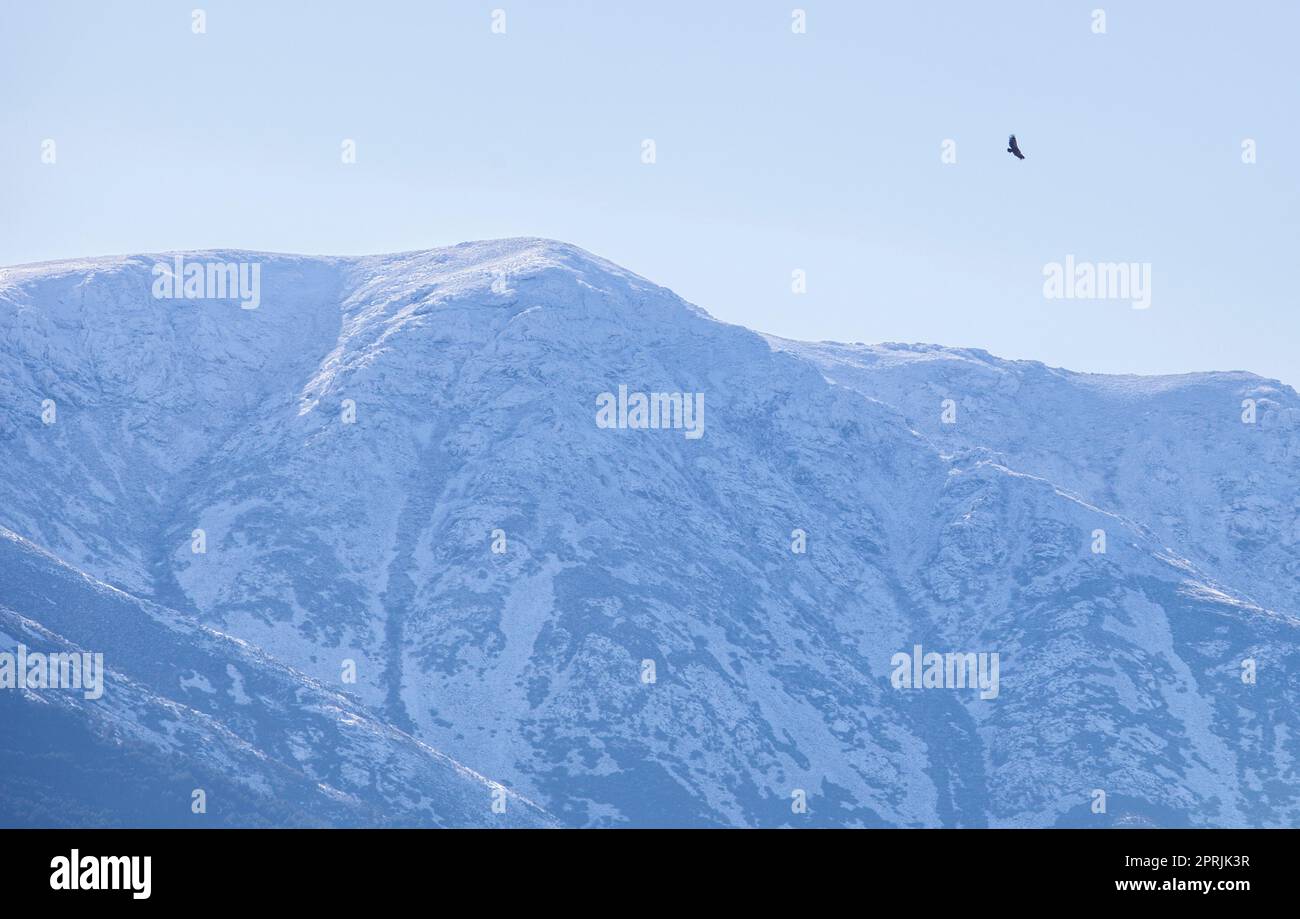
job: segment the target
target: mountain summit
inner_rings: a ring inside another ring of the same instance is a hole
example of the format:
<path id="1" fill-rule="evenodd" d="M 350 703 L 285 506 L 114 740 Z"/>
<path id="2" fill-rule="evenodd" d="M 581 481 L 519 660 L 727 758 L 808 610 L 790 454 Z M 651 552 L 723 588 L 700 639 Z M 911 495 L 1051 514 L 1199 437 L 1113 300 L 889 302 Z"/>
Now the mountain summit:
<path id="1" fill-rule="evenodd" d="M 55 756 L 100 758 L 60 786 L 50 774 L 0 779 L 0 824 L 49 825 L 84 807 L 106 823 L 1106 826 L 1110 824 L 1292 826 L 1300 818 L 1300 737 L 1286 727 L 1300 697 L 1300 397 L 1284 385 L 1244 373 L 1107 378 L 926 345 L 795 343 L 724 325 L 662 287 L 563 242 L 488 240 L 438 250 L 346 259 L 221 250 L 64 261 L 0 269 L 0 646 L 103 652 L 107 676 L 102 700 L 31 689 L 0 694 L 23 733 L 4 752 L 20 760 L 24 743 Z M 205 818 L 191 813 L 189 779 L 149 798 L 153 773 L 215 783 Z"/>

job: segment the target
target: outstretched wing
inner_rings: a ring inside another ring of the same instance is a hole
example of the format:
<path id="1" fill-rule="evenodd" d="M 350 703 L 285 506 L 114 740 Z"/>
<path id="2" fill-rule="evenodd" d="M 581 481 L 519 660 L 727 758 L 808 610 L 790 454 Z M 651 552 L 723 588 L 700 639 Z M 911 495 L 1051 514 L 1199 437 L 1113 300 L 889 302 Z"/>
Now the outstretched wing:
<path id="1" fill-rule="evenodd" d="M 1017 158 L 1022 160 L 1025 158 L 1018 146 L 1015 135 L 1011 135 L 1009 139 L 1008 151 L 1014 154 Z"/>

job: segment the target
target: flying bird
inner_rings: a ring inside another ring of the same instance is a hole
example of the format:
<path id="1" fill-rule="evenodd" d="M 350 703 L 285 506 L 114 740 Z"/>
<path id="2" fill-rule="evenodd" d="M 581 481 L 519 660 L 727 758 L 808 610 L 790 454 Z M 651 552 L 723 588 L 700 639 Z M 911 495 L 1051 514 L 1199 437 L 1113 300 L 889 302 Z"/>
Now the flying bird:
<path id="1" fill-rule="evenodd" d="M 1019 149 L 1015 135 L 1014 134 L 1009 137 L 1007 152 L 1011 153 L 1019 159 L 1022 160 L 1026 158 Z"/>

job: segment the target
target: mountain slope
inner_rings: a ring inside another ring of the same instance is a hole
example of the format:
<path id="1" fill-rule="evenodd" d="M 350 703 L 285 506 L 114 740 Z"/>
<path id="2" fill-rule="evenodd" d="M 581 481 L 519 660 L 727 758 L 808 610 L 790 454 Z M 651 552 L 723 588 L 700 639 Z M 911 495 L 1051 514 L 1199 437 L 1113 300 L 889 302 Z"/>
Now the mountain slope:
<path id="1" fill-rule="evenodd" d="M 1300 606 L 1300 400 L 1292 388 L 1245 373 L 1211 373 L 1164 377 L 1111 376 L 1073 373 L 1026 361 L 1003 361 L 979 351 L 944 349 L 931 346 L 808 344 L 768 338 L 773 347 L 814 362 L 830 380 L 887 403 L 941 450 L 983 449 L 1017 469 L 1048 479 L 1085 499 L 1125 515 L 1259 603 L 1295 610 Z M 957 422 L 944 424 L 940 401 L 950 398 L 957 404 Z M 1243 422 L 1246 401 L 1255 404 L 1255 422 Z"/>
<path id="2" fill-rule="evenodd" d="M 5 586 L 0 601 L 0 651 L 16 654 L 20 643 L 32 653 L 102 653 L 105 670 L 101 697 L 73 690 L 14 689 L 0 694 L 4 711 L 4 782 L 0 784 L 0 826 L 54 825 L 198 826 L 549 825 L 550 818 L 530 803 L 508 793 L 504 814 L 492 812 L 494 783 L 375 719 L 353 701 L 267 659 L 257 650 L 198 625 L 173 612 L 132 598 L 68 568 L 8 531 L 0 530 L 0 566 Z M 203 790 L 206 810 L 198 815 L 191 810 L 193 790 Z"/>
<path id="3" fill-rule="evenodd" d="M 1297 700 L 1294 552 L 1295 445 L 1273 426 L 1238 444 L 1214 418 L 1247 390 L 1293 400 L 1294 392 L 1247 375 L 1106 383 L 942 349 L 915 352 L 782 342 L 717 322 L 668 291 L 569 245 L 526 238 L 351 260 L 241 253 L 185 253 L 185 259 L 259 263 L 262 305 L 152 299 L 149 256 L 32 266 L 0 272 L 3 344 L 0 521 L 92 575 L 241 639 L 323 684 L 337 686 L 345 661 L 357 662 L 356 695 L 394 727 L 502 782 L 573 825 L 1106 825 L 1114 821 L 1188 825 L 1284 825 L 1300 816 L 1289 714 Z M 893 657 L 919 644 L 927 651 L 999 654 L 1001 686 L 994 699 L 965 688 L 895 689 Z M 598 399 L 619 392 L 703 394 L 703 433 L 600 427 Z M 1176 403 L 1183 422 L 1160 425 L 1158 452 L 1141 425 L 1097 424 L 1114 411 L 1101 395 L 1118 389 L 1140 413 Z M 1224 527 L 1252 527 L 1269 552 L 1253 554 Z M 958 401 L 957 424 L 940 425 L 940 399 Z M 60 405 L 56 424 L 39 421 L 43 398 Z M 1177 469 L 1178 480 L 1142 489 L 1162 469 Z M 1239 679 L 1245 658 L 1259 668 L 1255 685 Z M 1093 813 L 1094 790 L 1107 792 L 1108 811 Z M 1092 551 L 1097 528 L 1108 534 L 1105 554 Z"/>

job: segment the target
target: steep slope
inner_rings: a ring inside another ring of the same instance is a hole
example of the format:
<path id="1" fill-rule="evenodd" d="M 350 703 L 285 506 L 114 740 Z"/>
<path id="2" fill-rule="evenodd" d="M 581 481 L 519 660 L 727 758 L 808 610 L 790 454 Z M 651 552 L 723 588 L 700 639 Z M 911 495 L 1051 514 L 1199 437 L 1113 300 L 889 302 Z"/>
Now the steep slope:
<path id="1" fill-rule="evenodd" d="M 983 449 L 1015 469 L 1043 477 L 1093 503 L 1137 521 L 1170 546 L 1257 603 L 1295 611 L 1300 606 L 1300 396 L 1290 387 L 1246 373 L 1209 373 L 1167 377 L 1130 377 L 1072 373 L 1033 362 L 1000 360 L 983 352 L 930 346 L 810 344 L 768 338 L 774 348 L 813 361 L 829 379 L 889 405 L 942 450 Z M 944 424 L 940 404 L 946 398 L 956 403 L 956 421 Z M 1245 423 L 1247 401 L 1254 405 L 1254 423 Z"/>
<path id="2" fill-rule="evenodd" d="M 0 339 L 5 343 L 0 375 L 0 448 L 10 474 L 0 477 L 3 523 L 54 552 L 62 559 L 120 587 L 151 590 L 151 553 L 160 519 L 185 487 L 187 471 L 203 464 L 229 435 L 263 414 L 315 369 L 338 335 L 339 270 L 332 261 L 275 256 L 265 268 L 273 277 L 274 298 L 255 311 L 242 311 L 234 301 L 159 300 L 152 296 L 154 265 L 171 263 L 171 254 L 155 257 L 105 258 L 0 269 Z M 239 253 L 186 253 L 194 263 L 240 261 Z M 55 423 L 42 424 L 42 412 L 51 402 Z"/>
<path id="3" fill-rule="evenodd" d="M 1023 457 L 980 435 L 937 428 L 939 398 L 959 399 L 959 428 L 989 401 L 952 393 L 948 368 L 916 366 L 917 378 L 873 389 L 870 362 L 854 349 L 781 343 L 717 322 L 667 291 L 571 246 L 539 240 L 505 240 L 395 256 L 317 260 L 249 253 L 187 253 L 186 258 L 260 262 L 263 303 L 256 311 L 221 302 L 161 303 L 149 297 L 149 257 L 12 269 L 0 276 L 7 418 L 0 520 L 97 576 L 189 614 L 330 685 L 355 660 L 360 700 L 391 723 L 579 825 L 1102 825 L 1114 821 L 1202 825 L 1284 825 L 1300 815 L 1289 714 L 1298 697 L 1293 586 L 1259 581 L 1288 576 L 1286 545 L 1249 581 L 1243 555 L 1220 552 L 1218 497 L 1203 489 L 1179 526 L 1144 519 L 1176 505 L 1126 503 L 1138 486 L 1075 458 L 1097 409 L 1079 392 L 1079 413 L 1023 412 L 1006 400 L 986 433 L 1020 430 Z M 967 689 L 895 689 L 893 656 L 921 644 L 927 651 L 998 652 L 1002 685 L 993 699 Z M 703 394 L 703 433 L 600 427 L 598 398 L 618 391 Z M 1221 431 L 1169 431 L 1170 463 Z M 1202 460 L 1232 488 L 1240 472 L 1222 451 Z M 1191 414 L 1224 395 L 1211 384 L 1186 395 Z M 1132 429 L 1114 429 L 1106 450 L 1137 452 Z M 1278 504 L 1257 525 L 1279 535 L 1291 521 Z M 40 424 L 41 398 L 59 400 L 59 422 Z M 1273 473 L 1274 498 L 1295 482 L 1294 468 Z M 1112 802 L 1104 815 L 1089 809 L 1097 788 Z M 1260 669 L 1255 685 L 1239 679 L 1247 657 Z M 935 428 L 905 395 L 934 406 Z M 1106 554 L 1091 551 L 1096 528 L 1108 533 Z M 194 530 L 204 531 L 207 552 L 193 552 Z M 1090 474 L 1115 487 L 1087 491 Z"/>
<path id="4" fill-rule="evenodd" d="M 0 529 L 0 651 L 16 654 L 20 642 L 31 653 L 102 653 L 105 670 L 101 694 L 65 689 L 11 689 L 0 694 L 5 726 L 0 754 L 5 766 L 0 784 L 0 825 L 250 826 L 442 826 L 549 825 L 550 818 L 529 802 L 507 792 L 505 813 L 492 811 L 495 784 L 380 721 L 344 695 L 316 684 L 242 643 L 208 630 L 169 610 L 133 599 L 61 564 L 8 531 Z M 204 791 L 204 813 L 191 811 L 195 788 Z"/>

